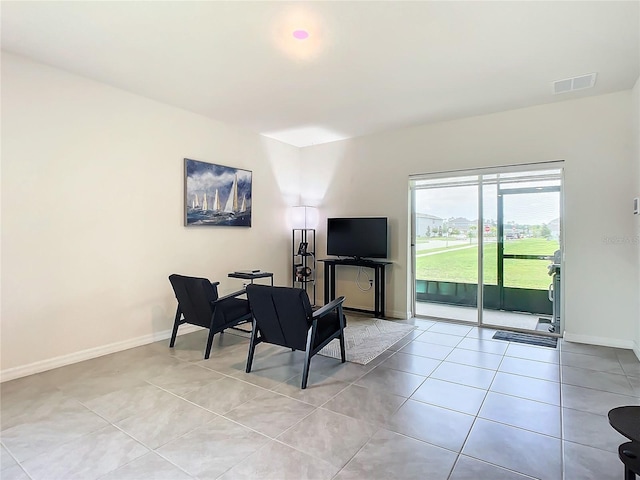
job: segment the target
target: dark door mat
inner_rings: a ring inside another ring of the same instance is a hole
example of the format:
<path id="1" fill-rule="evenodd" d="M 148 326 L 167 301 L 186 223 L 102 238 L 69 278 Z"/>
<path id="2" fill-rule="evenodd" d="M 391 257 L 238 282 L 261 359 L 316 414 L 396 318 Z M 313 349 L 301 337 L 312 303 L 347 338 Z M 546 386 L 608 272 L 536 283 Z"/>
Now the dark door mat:
<path id="1" fill-rule="evenodd" d="M 504 331 L 499 331 L 494 334 L 493 339 L 522 343 L 532 345 L 554 348 L 557 348 L 557 337 L 550 337 L 535 335 Z"/>

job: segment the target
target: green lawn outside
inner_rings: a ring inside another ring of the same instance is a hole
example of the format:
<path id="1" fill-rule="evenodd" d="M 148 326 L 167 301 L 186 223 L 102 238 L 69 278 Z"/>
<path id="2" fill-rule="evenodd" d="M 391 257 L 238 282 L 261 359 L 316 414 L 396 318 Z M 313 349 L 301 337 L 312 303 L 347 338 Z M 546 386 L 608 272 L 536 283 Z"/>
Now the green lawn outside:
<path id="1" fill-rule="evenodd" d="M 542 238 L 526 238 L 524 239 L 509 240 L 505 243 L 504 254 L 511 254 L 548 255 L 553 255 L 554 252 L 559 249 L 559 242 L 556 240 L 549 240 Z"/>
<path id="2" fill-rule="evenodd" d="M 416 279 L 421 280 L 433 280 L 472 284 L 477 283 L 477 245 L 469 248 L 447 251 L 433 255 L 418 257 L 416 261 Z M 505 259 L 504 265 L 505 287 L 511 287 L 547 290 L 552 278 L 548 274 L 547 266 L 550 262 L 546 260 L 527 260 Z M 559 248 L 559 242 L 536 238 L 509 240 L 505 245 L 505 253 L 512 254 L 551 255 Z M 497 284 L 497 244 L 491 243 L 484 246 L 484 280 L 485 284 Z M 448 250 L 456 246 L 447 249 L 437 248 L 428 252 Z"/>

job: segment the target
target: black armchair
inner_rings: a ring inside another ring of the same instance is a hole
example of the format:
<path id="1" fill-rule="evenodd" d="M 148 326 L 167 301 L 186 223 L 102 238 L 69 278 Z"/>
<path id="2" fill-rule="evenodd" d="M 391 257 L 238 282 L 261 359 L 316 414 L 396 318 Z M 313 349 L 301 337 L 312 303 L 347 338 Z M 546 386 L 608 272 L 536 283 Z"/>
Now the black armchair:
<path id="1" fill-rule="evenodd" d="M 247 374 L 251 371 L 256 344 L 264 342 L 306 352 L 301 388 L 306 389 L 311 358 L 332 340 L 338 338 L 340 342 L 342 364 L 346 361 L 344 338 L 345 319 L 342 306 L 345 297 L 340 297 L 314 312 L 311 307 L 307 293 L 304 289 L 285 287 L 276 287 L 252 284 L 247 286 L 246 290 L 253 317 L 253 324 L 246 369 Z"/>
<path id="2" fill-rule="evenodd" d="M 209 358 L 214 335 L 238 324 L 251 319 L 251 315 L 248 300 L 236 298 L 245 293 L 243 290 L 218 298 L 217 286 L 220 282 L 210 282 L 209 279 L 171 274 L 169 280 L 175 293 L 178 303 L 172 334 L 169 347 L 174 347 L 179 325 L 186 323 L 208 328 L 209 332 L 204 358 Z"/>

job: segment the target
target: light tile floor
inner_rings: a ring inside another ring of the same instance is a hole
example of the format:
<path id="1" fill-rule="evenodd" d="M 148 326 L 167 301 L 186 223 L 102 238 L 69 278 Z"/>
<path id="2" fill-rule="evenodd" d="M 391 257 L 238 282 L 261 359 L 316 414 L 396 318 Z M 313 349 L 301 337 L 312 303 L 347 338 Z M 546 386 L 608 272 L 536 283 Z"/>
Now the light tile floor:
<path id="1" fill-rule="evenodd" d="M 531 478 L 557 480 L 619 480 L 623 473 L 616 447 L 626 440 L 610 427 L 605 414 L 614 406 L 640 404 L 640 364 L 631 351 L 560 342 L 557 350 L 492 340 L 493 330 L 414 318 L 403 322 L 415 325 L 417 329 L 365 367 L 319 356 L 313 358 L 308 389 L 299 390 L 303 353 L 267 345 L 258 345 L 253 373 L 244 373 L 248 339 L 232 334 L 217 335 L 210 360 L 201 359 L 207 332 L 201 331 L 179 337 L 175 349 L 169 349 L 166 341 L 136 348 L 1 384 L 1 478 L 43 480 L 66 479 L 210 479 L 345 480 L 349 479 L 512 480 Z"/>

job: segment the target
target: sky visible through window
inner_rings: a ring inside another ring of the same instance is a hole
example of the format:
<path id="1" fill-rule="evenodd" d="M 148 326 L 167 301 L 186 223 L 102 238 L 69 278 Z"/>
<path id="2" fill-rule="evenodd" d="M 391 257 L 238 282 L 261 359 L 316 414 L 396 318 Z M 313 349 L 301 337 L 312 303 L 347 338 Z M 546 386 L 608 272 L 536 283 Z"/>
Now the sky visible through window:
<path id="1" fill-rule="evenodd" d="M 475 222 L 478 218 L 478 185 L 468 185 L 466 186 L 449 186 L 438 188 L 416 189 L 416 213 L 432 215 L 445 219 L 462 217 Z M 528 225 L 537 225 L 546 224 L 559 218 L 559 192 L 543 192 L 534 194 L 509 195 L 505 201 L 504 224 L 513 223 Z M 497 184 L 483 185 L 483 216 L 486 221 L 497 220 Z M 515 183 L 511 185 L 502 185 L 502 188 L 520 188 L 559 185 L 560 181 L 533 182 Z"/>

